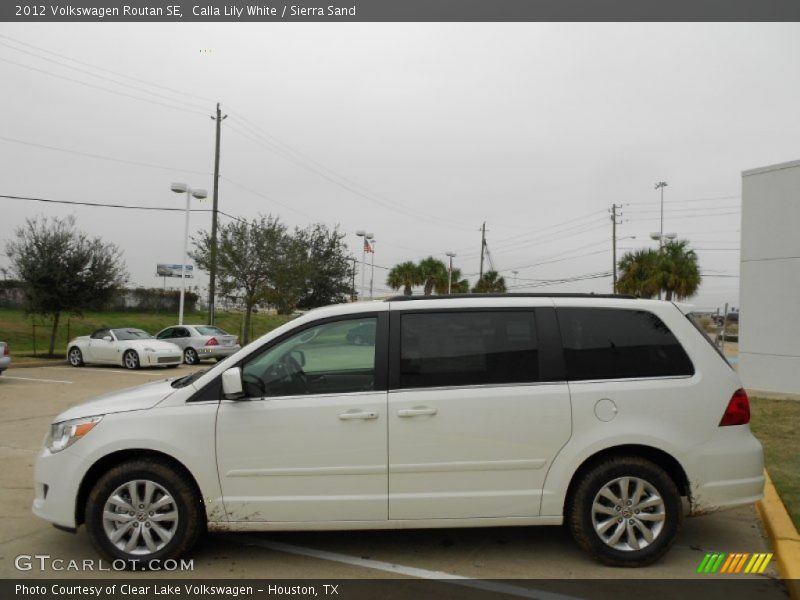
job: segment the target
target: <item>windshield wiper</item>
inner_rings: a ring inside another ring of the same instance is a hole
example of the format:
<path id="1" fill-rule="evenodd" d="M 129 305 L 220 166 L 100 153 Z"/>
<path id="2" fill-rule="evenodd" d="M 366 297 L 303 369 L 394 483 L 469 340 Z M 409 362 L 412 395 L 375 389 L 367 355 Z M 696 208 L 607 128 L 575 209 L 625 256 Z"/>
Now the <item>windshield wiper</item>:
<path id="1" fill-rule="evenodd" d="M 204 369 L 195 372 L 191 374 L 177 379 L 171 382 L 171 386 L 174 388 L 181 388 L 186 386 L 194 382 L 201 376 L 206 373 L 210 369 Z"/>

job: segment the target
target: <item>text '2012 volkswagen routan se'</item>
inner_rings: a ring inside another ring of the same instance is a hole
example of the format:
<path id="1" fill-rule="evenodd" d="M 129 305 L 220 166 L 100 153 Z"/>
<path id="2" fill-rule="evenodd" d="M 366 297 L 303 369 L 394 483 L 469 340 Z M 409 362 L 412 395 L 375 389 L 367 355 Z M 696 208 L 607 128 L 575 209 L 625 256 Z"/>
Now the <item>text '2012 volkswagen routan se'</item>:
<path id="1" fill-rule="evenodd" d="M 382 302 L 342 304 L 315 310 L 278 328 L 207 370 L 111 394 L 67 410 L 56 418 L 36 463 L 34 513 L 66 530 L 85 525 L 95 547 L 104 557 L 129 561 L 161 560 L 185 555 L 205 531 L 333 530 L 552 525 L 567 524 L 578 544 L 600 562 L 620 566 L 642 566 L 661 558 L 675 539 L 684 516 L 758 501 L 764 488 L 762 448 L 749 429 L 749 402 L 736 373 L 676 303 L 617 297 L 510 295 L 426 298 L 401 297 Z"/>

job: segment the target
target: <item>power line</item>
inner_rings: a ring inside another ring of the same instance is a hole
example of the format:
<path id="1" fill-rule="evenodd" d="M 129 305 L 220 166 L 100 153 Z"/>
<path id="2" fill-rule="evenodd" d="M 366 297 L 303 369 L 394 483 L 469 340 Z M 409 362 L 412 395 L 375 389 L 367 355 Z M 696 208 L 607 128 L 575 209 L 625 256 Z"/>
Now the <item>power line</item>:
<path id="1" fill-rule="evenodd" d="M 104 155 L 100 155 L 54 146 L 21 140 L 0 135 L 0 139 L 6 142 L 19 144 L 59 152 L 72 154 L 89 158 L 139 166 L 163 170 L 175 171 L 203 175 L 211 175 L 210 172 L 161 165 L 114 157 Z"/>
<path id="2" fill-rule="evenodd" d="M 309 171 L 349 192 L 381 207 L 403 215 L 416 221 L 423 220 L 442 228 L 466 229 L 455 225 L 449 220 L 425 215 L 417 212 L 406 210 L 400 206 L 381 200 L 371 193 L 365 193 L 355 187 L 328 174 L 294 157 L 289 153 L 266 142 L 255 134 L 242 131 L 227 123 L 226 126 L 240 136 L 256 144 Z M 338 175 L 339 179 L 345 179 Z"/>
<path id="3" fill-rule="evenodd" d="M 69 61 L 101 71 L 120 76 L 149 86 L 154 87 L 175 93 L 182 97 L 192 97 L 197 100 L 210 103 L 215 102 L 211 99 L 189 93 L 184 90 L 179 90 L 145 80 L 136 78 L 126 74 L 76 59 L 20 40 L 4 35 L 0 34 L 0 38 L 2 38 L 20 45 L 26 46 Z"/>
<path id="4" fill-rule="evenodd" d="M 59 200 L 46 198 L 9 195 L 4 195 L 0 194 L 0 198 L 56 204 L 71 205 L 93 207 L 140 210 L 155 211 L 178 212 L 185 212 L 185 208 L 171 207 L 165 207 L 118 204 L 109 204 L 80 201 Z M 211 212 L 211 209 L 190 209 L 190 212 Z"/>
<path id="5" fill-rule="evenodd" d="M 138 85 L 131 84 L 102 75 L 97 74 L 90 71 L 66 64 L 60 61 L 40 55 L 30 51 L 15 47 L 0 40 L 0 45 L 4 46 L 18 52 L 23 53 L 41 60 L 49 62 L 65 68 L 121 86 L 125 87 L 170 101 L 175 103 L 202 110 L 202 106 L 197 105 L 156 92 L 148 90 Z"/>
<path id="6" fill-rule="evenodd" d="M 13 61 L 0 56 L 1 61 L 26 69 L 60 79 L 109 93 L 141 101 L 184 112 L 199 114 L 206 116 L 206 114 L 198 110 L 167 104 L 153 99 L 145 98 L 124 92 L 108 88 L 55 73 Z"/>

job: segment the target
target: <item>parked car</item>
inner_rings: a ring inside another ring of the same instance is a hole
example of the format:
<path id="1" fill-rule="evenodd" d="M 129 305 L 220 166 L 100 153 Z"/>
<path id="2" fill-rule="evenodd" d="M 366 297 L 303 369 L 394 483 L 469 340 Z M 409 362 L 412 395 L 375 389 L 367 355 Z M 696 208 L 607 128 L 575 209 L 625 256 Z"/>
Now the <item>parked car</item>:
<path id="1" fill-rule="evenodd" d="M 0 374 L 10 366 L 11 361 L 10 352 L 10 348 L 8 343 L 0 341 Z"/>
<path id="2" fill-rule="evenodd" d="M 76 337 L 67 344 L 67 356 L 69 364 L 76 368 L 87 364 L 117 364 L 129 369 L 137 369 L 141 367 L 164 366 L 173 368 L 179 366 L 182 361 L 181 349 L 173 343 L 157 340 L 144 330 L 133 328 L 103 328 L 97 330 L 89 336 Z"/>
<path id="3" fill-rule="evenodd" d="M 119 392 L 70 408 L 55 419 L 36 463 L 34 513 L 66 530 L 85 525 L 96 550 L 109 559 L 148 561 L 187 554 L 203 532 L 422 528 L 566 524 L 579 545 L 598 561 L 615 566 L 642 566 L 658 560 L 676 539 L 685 513 L 698 515 L 760 500 L 764 485 L 762 447 L 749 430 L 749 402 L 737 375 L 687 316 L 685 310 L 672 302 L 600 296 L 480 295 L 344 304 L 318 309 L 285 324 L 208 369 L 182 377 Z M 374 346 L 350 344 L 347 334 L 369 325 L 377 332 Z"/>
<path id="4" fill-rule="evenodd" d="M 205 359 L 222 359 L 238 351 L 241 347 L 238 342 L 238 338 L 215 326 L 203 325 L 177 325 L 163 329 L 155 335 L 157 339 L 171 342 L 179 346 L 182 350 L 185 364 L 196 364 Z"/>

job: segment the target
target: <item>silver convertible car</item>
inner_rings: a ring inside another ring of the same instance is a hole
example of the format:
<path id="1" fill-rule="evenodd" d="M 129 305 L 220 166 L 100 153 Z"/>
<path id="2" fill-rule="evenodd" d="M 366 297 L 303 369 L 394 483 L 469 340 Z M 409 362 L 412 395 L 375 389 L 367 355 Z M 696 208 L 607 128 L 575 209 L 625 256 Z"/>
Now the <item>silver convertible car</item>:
<path id="1" fill-rule="evenodd" d="M 241 348 L 238 342 L 238 338 L 217 327 L 208 325 L 176 325 L 162 330 L 155 335 L 157 339 L 167 341 L 177 345 L 182 349 L 184 362 L 188 364 L 196 364 L 205 359 L 223 359 L 237 351 Z"/>

